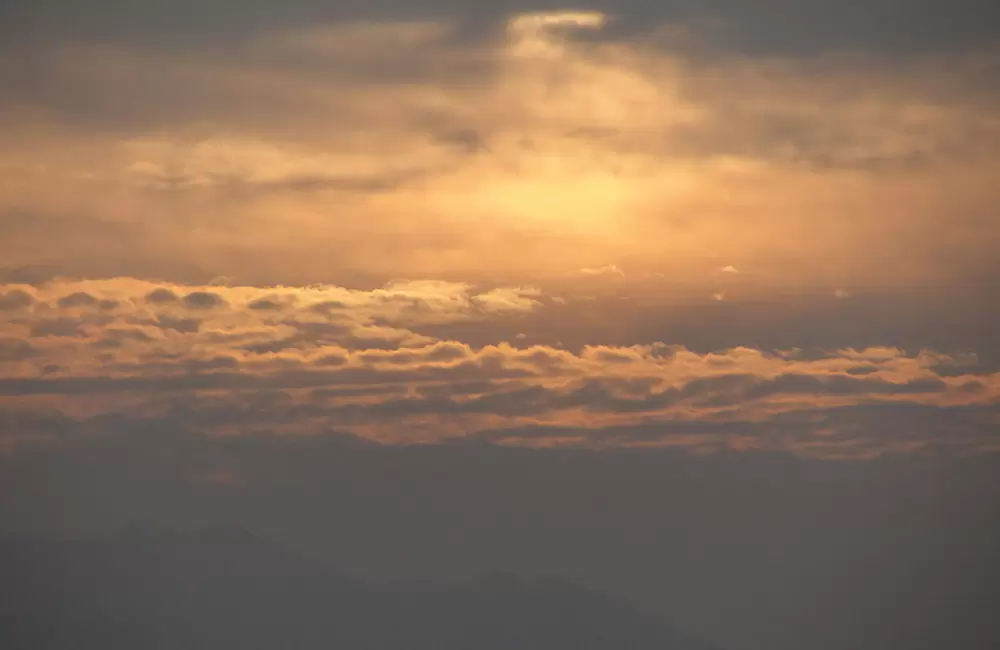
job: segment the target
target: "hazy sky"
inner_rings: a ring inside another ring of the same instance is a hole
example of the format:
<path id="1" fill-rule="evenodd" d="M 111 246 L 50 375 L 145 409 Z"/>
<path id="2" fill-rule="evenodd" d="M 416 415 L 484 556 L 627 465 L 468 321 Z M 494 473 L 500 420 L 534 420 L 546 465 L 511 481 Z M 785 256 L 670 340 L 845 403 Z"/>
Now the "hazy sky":
<path id="1" fill-rule="evenodd" d="M 391 445 L 428 443 L 561 448 L 613 455 L 632 449 L 738 459 L 768 452 L 849 464 L 876 457 L 911 461 L 987 455 L 1000 450 L 1000 255 L 1000 13 L 991 2 L 875 0 L 858 4 L 818 0 L 543 3 L 439 0 L 342 2 L 17 0 L 0 3 L 0 451 L 13 468 L 24 454 L 153 426 L 192 436 L 359 436 Z M 253 483 L 222 456 L 199 479 L 231 487 Z M 31 497 L 20 497 L 18 526 L 30 528 Z"/>

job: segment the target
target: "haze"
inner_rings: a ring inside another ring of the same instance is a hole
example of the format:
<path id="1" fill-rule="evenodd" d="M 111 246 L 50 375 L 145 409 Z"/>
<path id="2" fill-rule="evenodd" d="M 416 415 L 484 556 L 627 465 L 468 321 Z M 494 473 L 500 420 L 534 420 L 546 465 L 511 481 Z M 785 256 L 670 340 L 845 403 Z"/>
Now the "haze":
<path id="1" fill-rule="evenodd" d="M 855 7 L 826 0 L 745 2 L 452 2 L 448 0 L 91 2 L 0 2 L 0 532 L 68 538 L 107 534 L 138 518 L 180 528 L 235 523 L 363 578 L 457 579 L 500 568 L 525 575 L 554 574 L 624 597 L 727 649 L 997 647 L 1000 631 L 989 613 L 1000 605 L 1000 340 L 995 332 L 1000 314 L 1000 14 L 991 2 L 874 0 Z"/>

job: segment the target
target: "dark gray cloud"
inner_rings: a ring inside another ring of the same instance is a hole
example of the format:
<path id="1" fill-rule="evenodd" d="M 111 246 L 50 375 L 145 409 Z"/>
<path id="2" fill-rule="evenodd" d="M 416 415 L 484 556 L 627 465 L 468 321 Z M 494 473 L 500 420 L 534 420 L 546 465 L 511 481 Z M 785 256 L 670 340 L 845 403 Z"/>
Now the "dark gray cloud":
<path id="1" fill-rule="evenodd" d="M 151 303 L 158 304 L 174 302 L 178 300 L 178 296 L 171 290 L 164 288 L 160 288 L 152 291 L 145 296 L 145 300 Z"/>
<path id="2" fill-rule="evenodd" d="M 106 328 L 103 332 L 104 336 L 108 339 L 122 342 L 125 341 L 135 341 L 145 343 L 157 340 L 146 331 L 142 329 L 119 326 Z"/>
<path id="3" fill-rule="evenodd" d="M 58 299 L 57 304 L 61 307 L 65 308 L 82 307 L 89 307 L 93 306 L 99 302 L 97 298 L 85 292 L 75 292 Z"/>
<path id="4" fill-rule="evenodd" d="M 20 339 L 7 337 L 0 337 L 0 362 L 16 362 L 25 360 L 35 355 L 37 351 L 28 341 Z"/>
<path id="5" fill-rule="evenodd" d="M 223 306 L 227 304 L 224 298 L 217 294 L 205 291 L 196 291 L 188 294 L 184 297 L 183 301 L 186 306 L 193 309 L 212 309 Z"/>
<path id="6" fill-rule="evenodd" d="M 848 6 L 833 0 L 772 0 L 750 3 L 734 0 L 707 3 L 691 0 L 663 3 L 648 0 L 590 1 L 572 4 L 545 0 L 506 0 L 502 2 L 463 2 L 459 0 L 421 0 L 413 3 L 396 0 L 326 3 L 315 0 L 291 0 L 287 2 L 212 0 L 206 2 L 153 0 L 138 3 L 125 0 L 107 0 L 85 3 L 72 0 L 9 0 L 0 5 L 0 33 L 8 42 L 50 40 L 128 41 L 157 46 L 196 46 L 215 47 L 275 28 L 308 26 L 320 23 L 347 20 L 395 20 L 458 17 L 464 19 L 468 36 L 492 32 L 506 16 L 513 13 L 575 9 L 604 11 L 619 18 L 618 31 L 634 31 L 662 21 L 688 29 L 717 48 L 753 52 L 813 52 L 825 50 L 870 50 L 921 51 L 964 48 L 995 44 L 1000 33 L 1000 10 L 989 0 L 928 1 L 879 0 Z"/>
<path id="7" fill-rule="evenodd" d="M 28 293 L 22 290 L 16 289 L 0 294 L 0 310 L 15 310 L 22 309 L 29 306 L 34 303 L 34 298 Z"/>
<path id="8" fill-rule="evenodd" d="M 82 337 L 85 333 L 81 326 L 80 321 L 70 318 L 56 318 L 54 319 L 41 320 L 32 324 L 31 329 L 31 337 Z"/>
<path id="9" fill-rule="evenodd" d="M 195 333 L 199 331 L 200 325 L 200 321 L 193 318 L 178 318 L 163 314 L 158 314 L 156 318 L 156 325 L 167 330 L 173 330 L 182 333 Z"/>
<path id="10" fill-rule="evenodd" d="M 247 307 L 252 310 L 267 311 L 276 311 L 288 306 L 291 304 L 287 297 L 265 297 L 253 300 L 248 303 Z"/>

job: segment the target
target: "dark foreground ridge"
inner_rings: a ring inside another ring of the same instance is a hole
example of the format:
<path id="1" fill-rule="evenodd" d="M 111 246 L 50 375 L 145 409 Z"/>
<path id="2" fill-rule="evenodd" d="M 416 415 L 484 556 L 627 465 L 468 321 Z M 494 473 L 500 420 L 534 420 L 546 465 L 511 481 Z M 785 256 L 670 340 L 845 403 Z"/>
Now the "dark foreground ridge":
<path id="1" fill-rule="evenodd" d="M 220 527 L 182 534 L 151 525 L 135 526 L 108 541 L 0 541 L 0 647 L 10 650 L 71 648 L 75 650 L 244 650 L 248 649 L 441 650 L 712 650 L 711 646 L 681 634 L 659 618 L 618 599 L 582 589 L 557 579 L 524 580 L 509 574 L 492 574 L 455 586 L 425 582 L 367 583 L 291 554 L 279 546 L 238 528 Z"/>

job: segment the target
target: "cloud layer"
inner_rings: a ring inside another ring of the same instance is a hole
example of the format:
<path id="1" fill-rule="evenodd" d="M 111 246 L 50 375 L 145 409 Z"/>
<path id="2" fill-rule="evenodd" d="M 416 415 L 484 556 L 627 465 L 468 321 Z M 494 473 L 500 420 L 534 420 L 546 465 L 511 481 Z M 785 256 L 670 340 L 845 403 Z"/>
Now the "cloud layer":
<path id="1" fill-rule="evenodd" d="M 865 19 L 884 27 L 876 38 L 833 3 L 718 4 L 712 11 L 684 2 L 662 9 L 645 2 L 570 10 L 514 4 L 501 11 L 433 2 L 404 7 L 387 1 L 348 11 L 297 0 L 283 8 L 213 2 L 192 27 L 181 3 L 150 9 L 141 25 L 120 2 L 98 3 L 88 17 L 15 3 L 1 9 L 27 37 L 3 39 L 0 73 L 0 229 L 0 388 L 6 441 L 52 438 L 62 417 L 92 429 L 109 417 L 176 419 L 203 431 L 342 431 L 386 441 L 428 441 L 462 437 L 525 445 L 681 445 L 698 450 L 764 448 L 830 456 L 994 448 L 1000 351 L 995 339 L 1000 131 L 995 30 L 968 18 L 976 2 L 955 4 L 949 35 L 925 12 L 901 11 L 894 0 L 874 2 Z"/>
<path id="2" fill-rule="evenodd" d="M 664 275 L 680 285 L 717 268 L 753 269 L 772 294 L 792 288 L 900 287 L 983 284 L 996 272 L 995 189 L 1000 171 L 996 52 L 985 46 L 897 55 L 874 51 L 744 56 L 707 46 L 685 23 L 649 22 L 644 30 L 615 28 L 626 18 L 592 11 L 514 14 L 471 33 L 461 15 L 370 20 L 332 19 L 307 26 L 277 22 L 236 39 L 157 48 L 110 40 L 45 41 L 9 46 L 25 66 L 0 68 L 5 89 L 0 118 L 7 145 L 1 157 L 0 215 L 6 234 L 1 245 L 7 280 L 41 281 L 57 275 L 153 277 L 198 284 L 224 274 L 252 284 L 381 283 L 398 276 L 520 283 L 615 266 Z"/>
<path id="3" fill-rule="evenodd" d="M 7 285 L 0 294 L 7 316 L 0 340 L 0 398 L 4 404 L 6 445 L 53 439 L 53 423 L 74 421 L 84 429 L 98 429 L 107 418 L 166 418 L 204 432 L 315 434 L 334 430 L 385 441 L 409 443 L 473 437 L 503 444 L 592 447 L 678 445 L 701 451 L 728 449 L 779 449 L 826 456 L 864 456 L 886 452 L 975 451 L 996 449 L 1000 373 L 984 370 L 974 356 L 885 348 L 814 350 L 768 350 L 740 347 L 705 353 L 661 342 L 633 346 L 590 345 L 574 348 L 516 340 L 480 346 L 434 335 L 434 327 L 526 317 L 561 306 L 534 288 L 477 289 L 458 283 L 400 281 L 370 292 L 325 285 L 306 287 L 186 286 L 122 278 L 105 281 L 58 281 L 34 287 Z"/>

